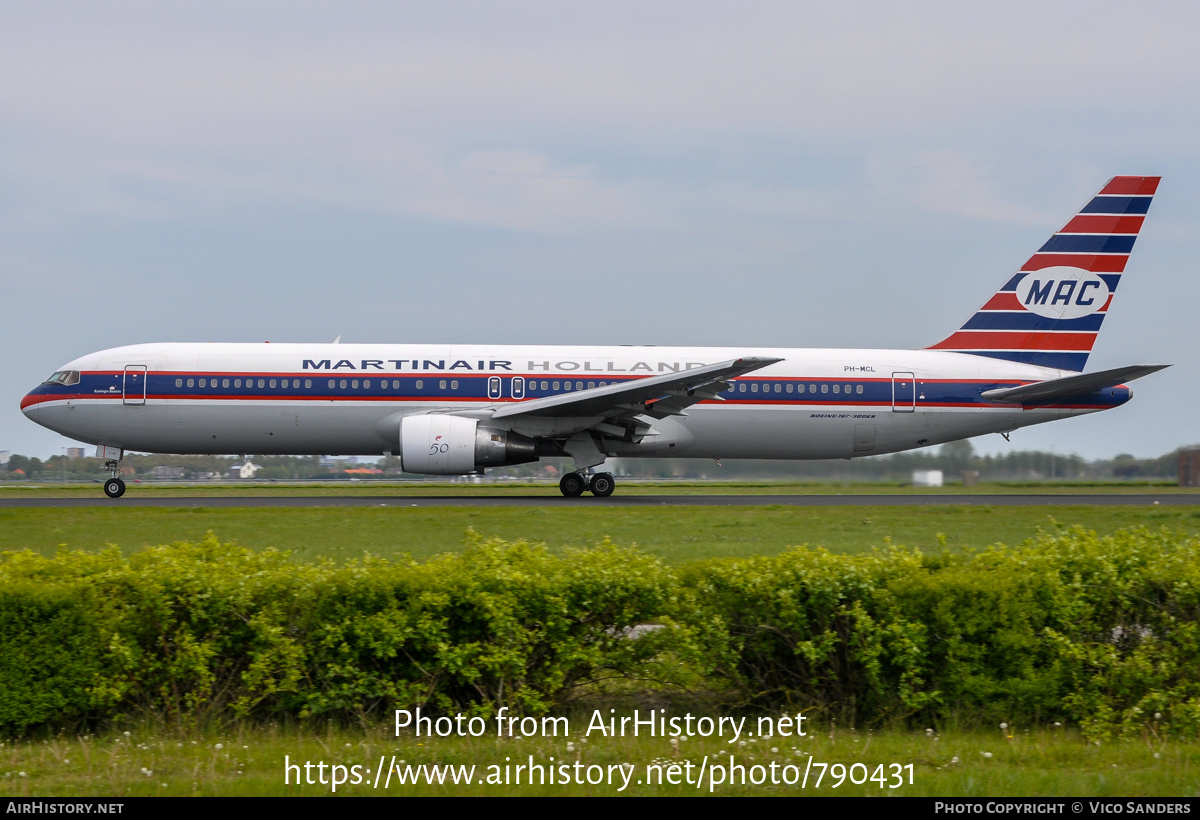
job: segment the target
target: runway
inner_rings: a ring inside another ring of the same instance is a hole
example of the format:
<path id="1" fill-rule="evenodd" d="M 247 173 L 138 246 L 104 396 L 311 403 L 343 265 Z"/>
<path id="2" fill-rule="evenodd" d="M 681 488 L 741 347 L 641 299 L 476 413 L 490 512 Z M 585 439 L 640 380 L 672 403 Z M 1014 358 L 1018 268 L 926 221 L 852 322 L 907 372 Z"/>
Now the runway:
<path id="1" fill-rule="evenodd" d="M 241 508 L 292 507 L 572 507 L 721 506 L 952 506 L 1200 506 L 1200 494 L 1147 493 L 1143 494 L 879 494 L 699 495 L 617 495 L 607 498 L 584 497 L 569 499 L 549 493 L 545 495 L 475 496 L 400 496 L 164 497 L 138 497 L 135 493 L 114 501 L 103 496 L 66 498 L 0 498 L 0 508 L 48 508 L 101 507 L 116 509 L 128 507 Z"/>

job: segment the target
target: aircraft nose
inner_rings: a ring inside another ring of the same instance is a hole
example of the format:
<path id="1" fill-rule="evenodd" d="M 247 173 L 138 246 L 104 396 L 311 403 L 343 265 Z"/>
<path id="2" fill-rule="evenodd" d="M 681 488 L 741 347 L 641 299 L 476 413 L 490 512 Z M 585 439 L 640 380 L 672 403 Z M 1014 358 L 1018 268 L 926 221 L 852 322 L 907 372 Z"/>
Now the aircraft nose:
<path id="1" fill-rule="evenodd" d="M 30 419 L 36 421 L 39 407 L 38 398 L 33 391 L 25 395 L 21 401 L 21 410 Z"/>

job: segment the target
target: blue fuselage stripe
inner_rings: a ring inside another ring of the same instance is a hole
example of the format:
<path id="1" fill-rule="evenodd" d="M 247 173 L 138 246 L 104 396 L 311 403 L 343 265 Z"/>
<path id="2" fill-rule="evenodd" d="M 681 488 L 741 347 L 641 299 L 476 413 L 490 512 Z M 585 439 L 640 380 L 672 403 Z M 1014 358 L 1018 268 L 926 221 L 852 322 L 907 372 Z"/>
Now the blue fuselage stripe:
<path id="1" fill-rule="evenodd" d="M 457 391 L 449 388 L 450 380 L 408 377 L 334 380 L 309 378 L 312 386 L 305 388 L 306 378 L 299 377 L 300 388 L 259 388 L 257 375 L 246 388 L 244 376 L 204 376 L 206 387 L 199 387 L 200 377 L 150 373 L 146 381 L 146 401 L 177 401 L 190 403 L 252 401 L 256 402 L 323 401 L 389 403 L 511 402 L 512 377 L 501 377 L 501 398 L 489 397 L 489 375 L 459 375 Z M 891 378 L 794 378 L 744 377 L 733 381 L 733 389 L 722 394 L 726 404 L 766 404 L 784 406 L 847 406 L 890 411 L 894 399 Z M 916 380 L 918 406 L 997 407 L 980 396 L 986 390 L 1022 385 L 1022 381 Z M 30 392 L 52 402 L 55 398 L 122 400 L 121 374 L 84 374 L 77 386 L 42 385 Z M 1049 365 L 1074 370 L 1078 356 L 1086 361 L 1086 354 L 1052 354 L 1037 352 L 967 351 L 998 358 L 1046 365 L 1047 357 L 1061 363 Z M 524 400 L 578 392 L 573 386 L 581 380 L 560 378 L 525 379 Z M 1088 396 L 1089 404 L 1111 406 L 1125 402 L 1117 395 Z M 912 405 L 912 386 L 898 403 Z M 233 387 L 233 379 L 242 378 L 243 387 Z M 633 379 L 604 379 L 607 384 Z M 570 392 L 562 387 L 568 380 L 573 385 Z M 183 386 L 176 387 L 175 380 L 182 379 Z M 270 377 L 263 377 L 264 384 L 269 385 Z M 186 387 L 189 377 L 195 385 Z M 296 376 L 288 376 L 289 386 Z"/>

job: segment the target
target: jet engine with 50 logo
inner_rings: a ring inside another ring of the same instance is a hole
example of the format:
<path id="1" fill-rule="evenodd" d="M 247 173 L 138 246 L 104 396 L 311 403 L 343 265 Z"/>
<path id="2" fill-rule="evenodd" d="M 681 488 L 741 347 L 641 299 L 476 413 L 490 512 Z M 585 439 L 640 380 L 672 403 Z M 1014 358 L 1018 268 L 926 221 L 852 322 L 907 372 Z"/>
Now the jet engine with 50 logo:
<path id="1" fill-rule="evenodd" d="M 506 466 L 537 461 L 536 444 L 533 439 L 510 431 L 480 427 L 478 420 L 449 414 L 428 414 L 403 417 L 401 421 L 401 453 L 402 469 L 406 472 L 422 474 L 461 475 L 478 472 L 487 467 Z"/>

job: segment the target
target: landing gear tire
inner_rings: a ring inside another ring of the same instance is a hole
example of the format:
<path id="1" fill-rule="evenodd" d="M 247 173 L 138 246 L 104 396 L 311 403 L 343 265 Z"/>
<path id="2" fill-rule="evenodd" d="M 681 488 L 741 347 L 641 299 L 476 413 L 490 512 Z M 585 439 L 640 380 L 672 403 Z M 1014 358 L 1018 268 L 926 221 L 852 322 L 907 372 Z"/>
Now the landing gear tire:
<path id="1" fill-rule="evenodd" d="M 577 473 L 568 473 L 561 478 L 560 483 L 560 490 L 563 495 L 569 498 L 579 497 L 587 488 L 587 483 L 583 476 Z"/>
<path id="2" fill-rule="evenodd" d="M 611 496 L 615 488 L 615 481 L 611 473 L 599 473 L 592 476 L 589 488 L 591 493 L 597 497 L 606 497 Z"/>
<path id="3" fill-rule="evenodd" d="M 126 490 L 125 482 L 119 478 L 111 478 L 106 481 L 104 485 L 104 491 L 107 496 L 114 499 L 122 496 Z"/>

